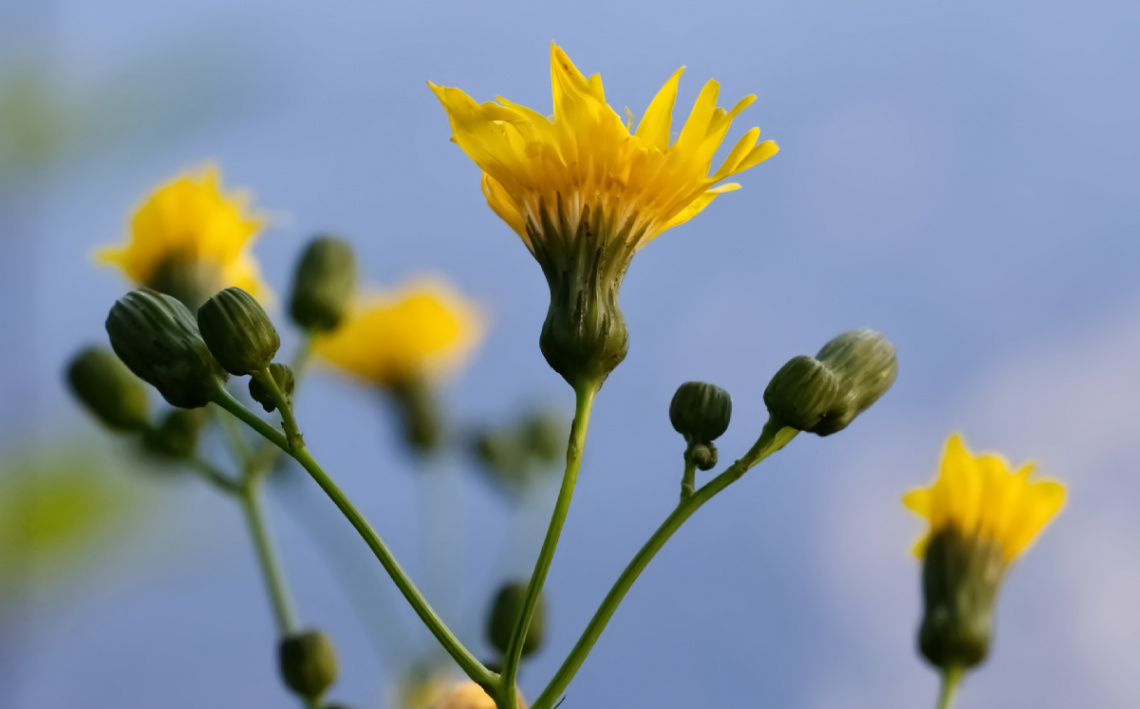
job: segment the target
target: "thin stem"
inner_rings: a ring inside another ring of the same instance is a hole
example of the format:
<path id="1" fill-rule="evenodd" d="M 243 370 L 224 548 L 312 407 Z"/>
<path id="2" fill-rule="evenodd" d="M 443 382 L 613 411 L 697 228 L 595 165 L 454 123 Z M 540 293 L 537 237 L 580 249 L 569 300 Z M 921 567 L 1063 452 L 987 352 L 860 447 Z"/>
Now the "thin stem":
<path id="1" fill-rule="evenodd" d="M 695 475 L 696 465 L 687 452 L 685 453 L 685 467 L 684 471 L 680 498 L 682 503 L 694 494 L 695 490 Z"/>
<path id="2" fill-rule="evenodd" d="M 282 418 L 282 425 L 290 448 L 294 450 L 304 448 L 303 438 L 292 410 L 292 406 L 276 382 L 268 366 L 266 366 L 252 375 L 268 390 Z"/>
<path id="3" fill-rule="evenodd" d="M 649 563 L 682 524 L 706 502 L 741 477 L 749 469 L 784 446 L 799 432 L 770 420 L 765 426 L 757 442 L 748 453 L 692 495 L 682 500 L 634 557 L 616 581 L 564 662 L 540 696 L 534 702 L 531 709 L 550 709 L 565 690 L 600 636 L 622 600 Z"/>
<path id="4" fill-rule="evenodd" d="M 380 537 L 339 488 L 312 457 L 303 444 L 293 449 L 285 436 L 250 411 L 225 390 L 220 387 L 215 393 L 215 402 L 282 450 L 291 455 L 311 476 L 350 522 L 367 544 L 410 605 L 430 631 L 461 668 L 471 679 L 485 688 L 492 689 L 498 677 L 481 664 L 458 639 L 432 608 L 400 566 Z"/>
<path id="5" fill-rule="evenodd" d="M 951 667 L 941 671 L 941 686 L 937 705 L 937 709 L 950 709 L 957 689 L 964 674 L 963 668 L 957 667 Z"/>
<path id="6" fill-rule="evenodd" d="M 517 703 L 515 687 L 524 641 L 556 550 L 559 539 L 571 502 L 581 462 L 592 406 L 598 387 L 594 383 L 576 387 L 576 404 L 575 415 L 570 434 L 563 480 L 547 532 L 527 588 L 522 608 L 511 635 L 505 655 L 499 695 L 501 700 L 499 705 L 513 708 Z"/>
<path id="7" fill-rule="evenodd" d="M 279 633 L 282 637 L 295 633 L 298 628 L 298 621 L 291 602 L 281 564 L 274 545 L 262 507 L 260 485 L 255 483 L 246 488 L 240 497 L 258 560 L 271 601 Z"/>
<path id="8" fill-rule="evenodd" d="M 230 495 L 236 495 L 241 493 L 243 487 L 237 482 L 204 459 L 198 458 L 188 459 L 187 464 L 205 480 L 223 492 Z"/>

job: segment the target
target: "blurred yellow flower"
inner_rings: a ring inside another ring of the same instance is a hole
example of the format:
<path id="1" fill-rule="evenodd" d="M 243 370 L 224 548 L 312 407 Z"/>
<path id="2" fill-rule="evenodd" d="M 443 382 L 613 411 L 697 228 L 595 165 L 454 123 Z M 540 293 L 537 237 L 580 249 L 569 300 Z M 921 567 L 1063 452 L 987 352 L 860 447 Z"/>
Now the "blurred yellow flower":
<path id="1" fill-rule="evenodd" d="M 915 489 L 905 495 L 903 501 L 905 506 L 929 521 L 929 531 L 915 546 L 914 553 L 921 558 L 933 536 L 948 530 L 963 536 L 998 545 L 1003 559 L 1007 564 L 1026 549 L 1063 506 L 1066 488 L 1059 482 L 1049 480 L 1029 481 L 1034 465 L 1028 462 L 1013 473 L 1005 459 L 992 454 L 972 455 L 959 434 L 953 434 L 947 442 L 939 477 L 927 488 Z"/>
<path id="2" fill-rule="evenodd" d="M 421 377 L 435 378 L 462 365 L 482 337 L 482 322 L 476 307 L 441 280 L 420 278 L 392 293 L 379 293 L 363 297 L 354 304 L 346 318 L 335 331 L 314 338 L 314 352 L 337 368 L 377 385 L 398 387 Z"/>
<path id="3" fill-rule="evenodd" d="M 749 94 L 728 111 L 716 106 L 719 84 L 714 80 L 707 81 L 678 137 L 670 144 L 671 119 L 682 69 L 678 69 L 655 96 L 635 130 L 607 104 L 599 74 L 586 79 L 560 47 L 551 44 L 551 67 L 554 111 L 552 120 L 533 110 L 498 97 L 499 103 L 478 104 L 462 90 L 429 84 L 449 115 L 454 140 L 483 171 L 483 190 L 492 209 L 518 233 L 536 257 L 556 238 L 572 239 L 583 221 L 600 226 L 583 234 L 600 246 L 631 253 L 666 229 L 691 219 L 721 193 L 739 188 L 737 184 L 714 185 L 771 157 L 779 150 L 773 141 L 758 142 L 759 128 L 752 128 L 739 140 L 716 171 L 709 175 L 711 163 L 735 116 L 757 98 Z"/>
<path id="4" fill-rule="evenodd" d="M 496 709 L 495 703 L 478 684 L 471 682 L 466 682 L 457 685 L 446 695 L 439 700 L 431 709 Z M 519 703 L 520 709 L 525 709 L 525 704 L 520 698 Z"/>
<path id="5" fill-rule="evenodd" d="M 132 217 L 127 242 L 121 246 L 101 249 L 97 254 L 98 261 L 116 265 L 135 283 L 174 295 L 193 307 L 223 288 L 236 285 L 263 300 L 269 293 L 260 277 L 257 264 L 249 252 L 249 246 L 264 223 L 264 218 L 249 211 L 249 195 L 243 192 L 223 193 L 218 167 L 208 163 L 195 172 L 187 172 L 160 186 L 148 196 Z"/>

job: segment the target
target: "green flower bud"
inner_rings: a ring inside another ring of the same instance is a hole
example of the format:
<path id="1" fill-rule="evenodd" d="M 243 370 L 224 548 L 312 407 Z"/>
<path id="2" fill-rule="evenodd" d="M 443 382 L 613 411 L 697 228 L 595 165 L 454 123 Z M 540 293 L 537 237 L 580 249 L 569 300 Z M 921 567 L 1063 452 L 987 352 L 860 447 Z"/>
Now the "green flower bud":
<path id="1" fill-rule="evenodd" d="M 334 237 L 320 236 L 310 241 L 297 264 L 290 304 L 290 312 L 293 319 L 301 328 L 310 332 L 326 332 L 336 329 L 343 319 L 356 286 L 356 269 L 354 252 L 348 244 Z"/>
<path id="2" fill-rule="evenodd" d="M 138 378 L 110 351 L 100 347 L 89 347 L 74 357 L 67 367 L 67 380 L 73 394 L 95 417 L 112 430 L 125 432 L 144 428 L 148 420 L 148 406 L 146 390 Z"/>
<path id="3" fill-rule="evenodd" d="M 523 423 L 522 438 L 527 451 L 537 460 L 544 463 L 549 463 L 564 455 L 567 447 L 567 427 L 564 420 L 548 411 L 539 411 L 530 415 Z"/>
<path id="4" fill-rule="evenodd" d="M 419 378 L 409 378 L 386 388 L 392 395 L 403 432 L 405 442 L 411 450 L 420 455 L 430 454 L 437 449 L 443 435 L 443 423 L 434 393 L 427 381 Z"/>
<path id="5" fill-rule="evenodd" d="M 811 431 L 821 419 L 834 406 L 839 390 L 838 379 L 826 366 L 816 359 L 805 355 L 800 355 L 790 360 L 773 376 L 764 393 L 764 401 L 771 417 L 787 426 L 803 431 Z"/>
<path id="6" fill-rule="evenodd" d="M 477 434 L 473 440 L 473 453 L 494 482 L 514 487 L 523 485 L 526 481 L 528 470 L 528 458 L 527 451 L 515 432 L 510 430 L 501 431 L 489 430 Z"/>
<path id="7" fill-rule="evenodd" d="M 972 536 L 967 536 L 953 528 L 947 528 L 931 536 L 924 554 L 922 585 L 925 610 L 919 633 L 919 646 L 922 653 L 932 664 L 944 670 L 953 668 L 968 669 L 981 663 L 987 656 L 992 636 L 994 603 L 1007 565 L 1003 557 L 1000 545 Z"/>
<path id="8" fill-rule="evenodd" d="M 517 581 L 505 583 L 494 599 L 488 618 L 486 628 L 487 639 L 500 654 L 505 655 L 511 634 L 522 610 L 527 590 L 527 583 Z M 541 593 L 532 615 L 532 620 L 522 647 L 522 657 L 526 657 L 537 651 L 543 645 L 545 630 L 545 602 Z"/>
<path id="9" fill-rule="evenodd" d="M 269 367 L 270 373 L 279 389 L 286 399 L 288 403 L 292 404 L 292 397 L 295 387 L 295 378 L 291 369 L 286 365 L 279 363 L 272 363 Z M 268 389 L 264 386 L 259 377 L 250 377 L 248 388 L 251 398 L 262 405 L 266 412 L 271 412 L 275 410 L 276 404 Z"/>
<path id="10" fill-rule="evenodd" d="M 245 375 L 260 371 L 271 363 L 280 346 L 280 337 L 262 306 L 248 292 L 236 287 L 230 287 L 221 291 L 205 302 L 198 310 L 198 327 L 204 340 L 218 362 L 232 375 Z"/>
<path id="11" fill-rule="evenodd" d="M 279 647 L 279 662 L 281 674 L 286 685 L 300 696 L 310 699 L 317 699 L 336 682 L 338 667 L 335 649 L 330 638 L 318 629 L 296 633 L 282 638 Z"/>
<path id="12" fill-rule="evenodd" d="M 869 407 L 889 389 L 897 376 L 897 361 L 894 348 L 886 338 L 873 330 L 863 329 L 844 333 L 830 340 L 815 357 L 835 375 L 839 385 L 838 394 L 835 401 L 811 432 L 825 436 L 842 430 L 858 415 Z"/>
<path id="13" fill-rule="evenodd" d="M 188 258 L 183 254 L 175 253 L 163 260 L 143 285 L 148 288 L 174 297 L 183 303 L 193 312 L 212 295 L 220 290 L 225 285 L 219 264 L 209 259 Z"/>
<path id="14" fill-rule="evenodd" d="M 111 310 L 106 321 L 106 327 L 113 350 L 132 372 L 155 387 L 170 404 L 183 408 L 204 407 L 228 376 L 216 362 L 199 333 L 196 321 L 186 306 L 175 298 L 147 289 L 140 289 L 129 293 L 118 300 Z"/>
<path id="15" fill-rule="evenodd" d="M 683 384 L 678 388 L 671 402 L 669 414 L 674 429 L 692 443 L 710 443 L 721 435 L 727 430 L 731 417 L 732 404 L 730 395 L 723 389 L 711 384 L 691 381 Z"/>
<path id="16" fill-rule="evenodd" d="M 709 471 L 716 466 L 718 461 L 718 454 L 716 446 L 711 443 L 697 443 L 693 445 L 688 449 L 687 454 L 697 468 L 703 471 Z"/>
<path id="17" fill-rule="evenodd" d="M 184 460 L 193 456 L 197 449 L 200 433 L 206 422 L 208 417 L 204 409 L 178 409 L 168 413 L 157 426 L 149 428 L 144 432 L 142 444 L 144 450 L 160 458 L 172 460 Z"/>

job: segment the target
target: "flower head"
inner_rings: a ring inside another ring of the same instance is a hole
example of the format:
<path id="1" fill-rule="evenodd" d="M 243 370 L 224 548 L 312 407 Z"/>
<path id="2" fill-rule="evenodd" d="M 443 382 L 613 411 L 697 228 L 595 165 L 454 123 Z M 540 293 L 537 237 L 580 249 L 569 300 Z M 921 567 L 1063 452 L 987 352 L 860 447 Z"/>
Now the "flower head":
<path id="1" fill-rule="evenodd" d="M 248 211 L 249 196 L 241 192 L 225 194 L 222 190 L 220 173 L 216 166 L 207 164 L 196 172 L 187 172 L 160 186 L 147 197 L 132 217 L 127 242 L 121 246 L 101 249 L 96 255 L 99 261 L 116 265 L 134 283 L 176 296 L 193 309 L 223 287 L 237 286 L 262 299 L 269 293 L 260 277 L 257 264 L 249 252 L 249 246 L 264 223 L 263 218 Z"/>
<path id="2" fill-rule="evenodd" d="M 440 280 L 420 279 L 393 294 L 378 294 L 363 298 L 354 305 L 336 330 L 314 338 L 314 352 L 339 369 L 383 388 L 396 404 L 406 442 L 413 451 L 422 454 L 432 452 L 440 440 L 441 421 L 433 396 L 433 384 L 443 375 L 461 365 L 481 338 L 482 328 L 476 308 Z"/>
<path id="3" fill-rule="evenodd" d="M 541 265 L 550 285 L 552 301 L 540 343 L 550 365 L 573 385 L 600 381 L 624 358 L 627 347 L 626 327 L 617 306 L 617 292 L 633 253 L 663 231 L 691 219 L 722 193 L 740 186 L 718 183 L 771 157 L 778 149 L 772 141 L 758 142 L 759 128 L 752 128 L 736 144 L 718 169 L 711 171 L 712 160 L 735 117 L 756 98 L 747 95 L 730 110 L 717 107 L 718 83 L 707 81 L 677 138 L 670 143 L 672 114 L 681 70 L 675 71 L 652 101 L 635 129 L 607 104 L 600 75 L 584 76 L 556 44 L 551 51 L 553 118 L 499 97 L 497 103 L 479 104 L 461 90 L 429 84 L 447 111 L 455 141 L 483 171 L 483 191 L 492 209 L 515 230 Z"/>
<path id="4" fill-rule="evenodd" d="M 394 387 L 412 378 L 436 378 L 460 366 L 478 343 L 482 334 L 481 319 L 476 308 L 440 279 L 419 279 L 392 293 L 377 293 L 362 296 L 354 303 L 345 319 L 336 330 L 314 339 L 314 352 L 338 369 L 376 385 Z"/>
<path id="5" fill-rule="evenodd" d="M 992 612 L 998 590 L 1006 569 L 1034 540 L 1063 506 L 1066 490 L 1061 483 L 1048 480 L 1030 481 L 1034 464 L 1025 464 L 1013 472 L 1003 458 L 992 454 L 972 455 L 958 434 L 948 439 L 939 476 L 929 488 L 915 489 L 903 497 L 904 506 L 928 520 L 930 528 L 913 550 L 923 561 L 923 590 L 925 610 L 919 636 L 920 650 L 936 666 L 946 671 L 958 671 L 978 665 L 987 656 L 992 630 Z"/>

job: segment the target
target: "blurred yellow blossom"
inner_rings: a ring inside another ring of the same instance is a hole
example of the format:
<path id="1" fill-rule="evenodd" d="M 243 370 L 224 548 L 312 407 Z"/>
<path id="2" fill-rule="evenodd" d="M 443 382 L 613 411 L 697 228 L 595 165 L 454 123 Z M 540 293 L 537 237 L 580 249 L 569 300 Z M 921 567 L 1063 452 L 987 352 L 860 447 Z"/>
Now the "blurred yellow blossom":
<path id="1" fill-rule="evenodd" d="M 487 695 L 481 687 L 473 682 L 466 682 L 457 685 L 447 694 L 440 699 L 431 709 L 496 709 L 495 703 L 491 697 Z M 525 709 L 525 704 L 520 698 L 519 703 L 520 709 Z"/>
<path id="2" fill-rule="evenodd" d="M 903 497 L 904 506 L 928 520 L 930 531 L 915 545 L 914 553 L 921 558 L 932 536 L 947 529 L 1000 546 L 1003 558 L 1008 563 L 1028 547 L 1062 507 L 1066 490 L 1061 483 L 1048 480 L 1030 481 L 1033 463 L 1024 464 L 1014 473 L 1003 458 L 992 454 L 972 455 L 959 435 L 955 434 L 947 442 L 939 476 L 928 488 L 914 489 Z"/>
<path id="3" fill-rule="evenodd" d="M 159 187 L 146 198 L 131 218 L 129 234 L 125 245 L 101 249 L 96 255 L 100 262 L 117 265 L 132 282 L 177 296 L 193 308 L 222 288 L 236 285 L 263 300 L 269 293 L 260 277 L 258 266 L 249 251 L 251 243 L 264 224 L 264 218 L 250 211 L 248 194 L 241 192 L 223 193 L 219 169 L 210 163 L 193 172 L 185 172 Z"/>
<path id="4" fill-rule="evenodd" d="M 395 387 L 420 378 L 436 378 L 461 366 L 481 339 L 483 330 L 480 316 L 475 306 L 439 278 L 420 278 L 391 293 L 378 293 L 362 296 L 352 307 L 348 315 L 338 328 L 331 333 L 314 338 L 314 352 L 337 368 L 377 385 Z"/>

